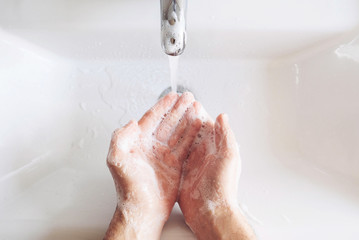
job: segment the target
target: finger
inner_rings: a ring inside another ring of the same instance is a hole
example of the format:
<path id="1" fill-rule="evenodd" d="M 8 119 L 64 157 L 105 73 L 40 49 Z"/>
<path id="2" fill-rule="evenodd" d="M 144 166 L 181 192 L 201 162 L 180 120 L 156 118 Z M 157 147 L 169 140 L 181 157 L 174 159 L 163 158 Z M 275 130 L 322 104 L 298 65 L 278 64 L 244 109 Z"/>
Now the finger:
<path id="1" fill-rule="evenodd" d="M 203 162 L 210 153 L 213 153 L 214 144 L 212 140 L 210 139 L 213 139 L 214 127 L 213 121 L 209 120 L 205 122 L 202 122 L 200 131 L 198 133 L 194 140 L 192 145 L 190 149 L 189 155 L 187 161 L 186 159 L 184 165 L 183 174 L 185 175 L 189 172 L 194 169 L 198 169 L 205 162 Z"/>
<path id="2" fill-rule="evenodd" d="M 201 127 L 193 142 L 192 146 L 190 148 L 190 154 L 189 159 L 193 159 L 191 158 L 194 154 L 195 155 L 197 156 L 193 160 L 198 161 L 205 158 L 205 156 L 209 154 L 214 153 L 213 149 L 214 141 L 214 125 L 212 121 L 210 120 L 206 120 L 208 121 L 202 122 Z"/>
<path id="3" fill-rule="evenodd" d="M 203 142 L 205 146 L 206 150 L 205 154 L 206 152 L 207 156 L 209 154 L 214 154 L 215 152 L 215 136 L 214 122 L 210 119 L 206 121 L 202 124 L 202 126 L 203 130 L 201 131 L 199 136 L 198 136 L 200 141 L 204 141 Z"/>
<path id="4" fill-rule="evenodd" d="M 185 132 L 185 134 L 181 140 L 178 143 L 175 148 L 174 153 L 178 160 L 182 161 L 187 157 L 190 148 L 198 134 L 200 130 L 202 125 L 202 121 L 199 119 L 195 119 L 189 126 Z"/>
<path id="5" fill-rule="evenodd" d="M 211 117 L 207 112 L 201 104 L 200 106 L 200 110 L 199 108 L 198 116 L 202 121 L 203 123 L 212 122 L 213 124 L 213 121 Z"/>
<path id="6" fill-rule="evenodd" d="M 188 174 L 197 172 L 197 169 L 199 169 L 203 162 L 202 160 L 205 155 L 206 149 L 205 144 L 201 143 L 199 143 L 194 146 L 192 146 L 188 158 L 183 161 L 182 173 L 183 177 L 185 177 L 186 178 Z"/>
<path id="7" fill-rule="evenodd" d="M 120 153 L 126 153 L 130 152 L 131 148 L 137 139 L 138 137 L 139 130 L 137 121 L 133 120 L 131 120 L 128 124 L 121 128 L 114 131 L 112 135 L 109 152 L 108 155 L 108 161 L 111 163 L 115 164 L 117 160 L 116 161 L 116 156 Z"/>
<path id="8" fill-rule="evenodd" d="M 128 143 L 134 142 L 135 138 L 137 138 L 138 134 L 138 125 L 137 121 L 133 120 L 132 120 L 123 127 L 119 129 L 116 129 L 113 134 L 112 137 L 111 143 L 118 147 L 120 149 L 125 150 Z"/>
<path id="9" fill-rule="evenodd" d="M 240 176 L 241 168 L 241 163 L 238 145 L 236 141 L 235 136 L 229 125 L 228 116 L 224 114 L 222 114 L 217 117 L 215 127 L 215 131 L 216 147 L 219 153 L 223 158 L 221 158 L 231 165 L 228 166 L 233 170 L 228 173 L 228 179 L 236 179 L 237 184 Z"/>
<path id="10" fill-rule="evenodd" d="M 152 132 L 156 131 L 155 130 L 162 120 L 163 116 L 170 111 L 170 110 L 177 100 L 178 98 L 178 94 L 173 92 L 171 92 L 165 96 L 158 101 L 151 109 L 147 111 L 139 121 L 138 124 L 141 130 L 146 133 Z"/>
<path id="11" fill-rule="evenodd" d="M 237 142 L 236 142 L 234 134 L 229 125 L 228 118 L 229 117 L 225 114 L 221 114 L 217 117 L 215 125 L 215 141 L 217 150 L 220 151 L 225 152 L 229 150 L 233 151 L 237 151 Z"/>
<path id="12" fill-rule="evenodd" d="M 180 139 L 184 137 L 184 134 L 187 129 L 198 116 L 199 110 L 200 112 L 201 105 L 200 103 L 196 101 L 190 106 L 183 117 L 180 121 L 170 138 L 168 142 L 168 146 L 171 148 L 175 146 L 179 141 Z"/>
<path id="13" fill-rule="evenodd" d="M 183 117 L 186 111 L 189 107 L 194 101 L 194 97 L 192 93 L 186 92 L 184 93 L 183 93 L 169 113 L 168 113 L 166 118 L 161 122 L 157 129 L 156 136 L 157 140 L 161 141 L 159 142 L 167 143 L 176 126 L 177 126 L 179 122 Z"/>

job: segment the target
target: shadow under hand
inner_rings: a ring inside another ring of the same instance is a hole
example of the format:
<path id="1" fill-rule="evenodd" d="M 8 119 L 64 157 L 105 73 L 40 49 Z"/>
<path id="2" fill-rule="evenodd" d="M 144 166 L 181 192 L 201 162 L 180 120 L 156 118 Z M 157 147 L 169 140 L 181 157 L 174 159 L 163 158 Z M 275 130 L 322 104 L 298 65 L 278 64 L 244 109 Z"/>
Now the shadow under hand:
<path id="1" fill-rule="evenodd" d="M 92 228 L 87 228 L 83 227 L 85 228 L 57 228 L 52 230 L 42 238 L 40 239 L 43 240 L 49 240 L 47 239 L 56 240 L 72 239 L 83 240 L 95 240 L 102 239 L 105 233 L 106 229 Z"/>
<path id="2" fill-rule="evenodd" d="M 177 203 L 176 203 L 172 211 L 169 219 L 164 226 L 161 237 L 161 240 L 171 239 L 172 240 L 181 240 L 185 239 L 194 240 L 197 238 L 195 236 L 190 229 L 186 224 L 182 213 Z"/>

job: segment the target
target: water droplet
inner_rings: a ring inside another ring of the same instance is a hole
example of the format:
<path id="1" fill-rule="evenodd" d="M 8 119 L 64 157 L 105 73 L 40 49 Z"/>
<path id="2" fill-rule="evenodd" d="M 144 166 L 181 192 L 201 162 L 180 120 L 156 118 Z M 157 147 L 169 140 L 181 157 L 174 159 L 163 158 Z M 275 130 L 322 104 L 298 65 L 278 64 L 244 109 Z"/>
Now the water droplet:
<path id="1" fill-rule="evenodd" d="M 85 103 L 83 102 L 82 101 L 79 105 L 80 107 L 83 111 L 87 111 L 87 107 Z"/>

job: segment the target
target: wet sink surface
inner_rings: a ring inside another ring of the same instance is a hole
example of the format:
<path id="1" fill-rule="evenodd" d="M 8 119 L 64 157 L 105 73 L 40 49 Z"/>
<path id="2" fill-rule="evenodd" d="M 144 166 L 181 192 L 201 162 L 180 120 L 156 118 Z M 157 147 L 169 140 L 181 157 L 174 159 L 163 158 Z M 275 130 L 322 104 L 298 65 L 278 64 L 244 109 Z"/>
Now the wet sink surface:
<path id="1" fill-rule="evenodd" d="M 241 207 L 261 239 L 357 239 L 359 235 L 359 172 L 359 81 L 358 1 L 332 1 L 329 5 L 319 1 L 293 1 L 290 5 L 279 0 L 268 3 L 261 1 L 250 3 L 232 0 L 225 4 L 199 1 L 189 5 L 189 45 L 180 61 L 180 83 L 190 89 L 213 117 L 222 112 L 227 112 L 241 148 L 242 172 L 238 196 Z M 101 239 L 115 209 L 115 194 L 112 180 L 105 161 L 112 131 L 132 119 L 138 119 L 156 100 L 162 91 L 170 85 L 168 60 L 160 48 L 159 25 L 159 4 L 130 1 L 109 1 L 104 4 L 99 1 L 76 3 L 69 1 L 54 1 L 51 5 L 45 1 L 2 1 L 5 7 L 0 9 L 0 125 L 0 239 Z M 195 239 L 176 206 L 163 232 L 162 239 Z M 299 21 L 304 12 L 307 17 Z"/>

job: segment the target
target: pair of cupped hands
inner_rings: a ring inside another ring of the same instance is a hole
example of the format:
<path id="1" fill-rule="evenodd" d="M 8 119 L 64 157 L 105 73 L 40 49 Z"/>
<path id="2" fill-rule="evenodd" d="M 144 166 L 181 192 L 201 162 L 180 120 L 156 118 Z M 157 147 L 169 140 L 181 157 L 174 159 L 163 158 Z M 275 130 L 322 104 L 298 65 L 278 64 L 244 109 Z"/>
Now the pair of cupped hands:
<path id="1" fill-rule="evenodd" d="M 160 99 L 138 122 L 133 120 L 113 134 L 107 159 L 107 164 L 113 177 L 117 193 L 118 201 L 115 213 L 106 234 L 105 239 L 159 239 L 164 225 L 168 218 L 175 203 L 178 202 L 187 224 L 199 239 L 242 239 L 245 231 L 248 227 L 239 212 L 236 201 L 237 186 L 240 173 L 240 161 L 238 147 L 234 135 L 229 126 L 227 116 L 221 113 L 214 123 L 199 102 L 195 100 L 191 93 L 184 93 L 180 96 L 173 92 Z M 222 225 L 230 225 L 224 234 Z"/>

